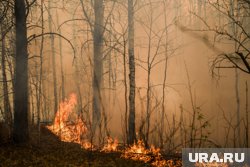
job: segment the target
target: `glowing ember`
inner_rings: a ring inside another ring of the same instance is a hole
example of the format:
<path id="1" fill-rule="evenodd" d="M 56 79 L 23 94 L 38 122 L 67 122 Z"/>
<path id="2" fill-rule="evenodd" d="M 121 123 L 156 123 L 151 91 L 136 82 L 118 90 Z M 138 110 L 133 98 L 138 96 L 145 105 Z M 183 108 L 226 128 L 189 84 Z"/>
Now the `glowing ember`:
<path id="1" fill-rule="evenodd" d="M 73 112 L 75 107 L 77 103 L 77 99 L 75 94 L 71 94 L 69 98 L 70 99 L 65 99 L 65 101 L 61 102 L 59 108 L 55 116 L 54 124 L 50 126 L 48 126 L 48 129 L 52 131 L 55 134 L 60 137 L 62 141 L 69 142 L 81 143 L 81 135 L 85 133 L 86 133 L 87 129 L 86 126 L 80 117 L 79 118 L 75 112 Z"/>
<path id="2" fill-rule="evenodd" d="M 82 148 L 86 149 L 87 150 L 95 150 L 94 146 L 88 141 L 85 141 L 81 143 Z"/>
<path id="3" fill-rule="evenodd" d="M 104 146 L 101 151 L 104 152 L 112 152 L 117 151 L 118 144 L 118 140 L 116 139 L 113 140 L 111 137 L 108 137 L 107 140 L 107 142 Z"/>

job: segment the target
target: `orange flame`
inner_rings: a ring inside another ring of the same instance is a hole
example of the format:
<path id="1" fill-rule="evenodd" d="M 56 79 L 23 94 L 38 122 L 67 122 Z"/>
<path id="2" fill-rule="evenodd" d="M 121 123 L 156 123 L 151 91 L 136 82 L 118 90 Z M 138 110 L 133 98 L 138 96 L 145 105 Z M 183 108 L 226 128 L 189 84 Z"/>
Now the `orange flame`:
<path id="1" fill-rule="evenodd" d="M 167 165 L 167 161 L 163 159 L 163 158 L 160 153 L 160 149 L 153 146 L 152 145 L 150 149 L 145 148 L 145 145 L 143 141 L 142 140 L 138 140 L 138 142 L 133 144 L 132 146 L 126 149 L 124 154 L 121 156 L 127 159 L 138 160 L 138 161 L 142 161 L 146 163 L 152 162 L 150 163 L 154 166 L 162 167 Z"/>
<path id="2" fill-rule="evenodd" d="M 60 137 L 62 141 L 69 142 L 81 143 L 81 135 L 87 132 L 87 128 L 86 126 L 80 117 L 74 112 L 73 112 L 75 107 L 77 103 L 77 98 L 76 94 L 71 94 L 69 97 L 69 99 L 65 99 L 64 101 L 60 103 L 59 110 L 57 111 L 53 125 L 47 127 L 53 132 L 53 133 Z"/>
<path id="3" fill-rule="evenodd" d="M 86 134 L 87 128 L 81 117 L 78 116 L 74 110 L 77 104 L 77 98 L 76 94 L 70 94 L 69 98 L 60 103 L 59 109 L 56 114 L 53 125 L 46 127 L 50 130 L 55 134 L 60 137 L 61 140 L 67 142 L 72 142 L 80 144 L 84 148 L 90 150 L 97 150 L 92 143 L 86 140 L 81 140 L 83 134 Z M 162 155 L 160 153 L 160 149 L 153 146 L 149 149 L 146 148 L 142 140 L 140 140 L 136 143 L 135 143 L 130 147 L 126 148 L 124 153 L 122 155 L 123 158 L 142 161 L 146 163 L 151 163 L 151 165 L 161 167 L 169 165 L 174 166 L 171 160 L 167 161 L 163 159 Z M 100 151 L 103 152 L 113 152 L 118 151 L 118 140 L 108 137 L 107 142 L 104 146 Z"/>
<path id="4" fill-rule="evenodd" d="M 118 140 L 116 139 L 113 140 L 111 137 L 108 137 L 107 140 L 107 142 L 102 149 L 101 152 L 113 152 L 117 151 L 118 144 Z"/>
<path id="5" fill-rule="evenodd" d="M 86 149 L 87 150 L 95 150 L 94 145 L 92 145 L 92 143 L 86 140 L 87 141 L 83 141 L 81 144 L 82 148 Z"/>

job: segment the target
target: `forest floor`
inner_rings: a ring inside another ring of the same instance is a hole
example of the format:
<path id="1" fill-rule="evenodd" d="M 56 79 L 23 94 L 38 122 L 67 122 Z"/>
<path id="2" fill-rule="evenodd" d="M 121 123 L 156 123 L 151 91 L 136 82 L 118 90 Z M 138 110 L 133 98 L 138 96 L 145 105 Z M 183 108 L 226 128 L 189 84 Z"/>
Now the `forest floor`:
<path id="1" fill-rule="evenodd" d="M 31 138 L 29 143 L 25 145 L 14 145 L 13 143 L 3 144 L 0 145 L 0 167 L 49 167 L 124 167 L 142 167 L 151 166 L 151 165 L 139 161 L 135 161 L 128 159 L 121 158 L 121 153 L 117 152 L 111 153 L 106 153 L 95 151 L 90 151 L 82 149 L 78 144 L 73 143 L 69 143 L 60 141 L 58 137 L 52 134 L 48 129 L 42 128 L 41 133 L 40 143 L 38 145 L 37 134 L 35 133 L 31 133 Z"/>

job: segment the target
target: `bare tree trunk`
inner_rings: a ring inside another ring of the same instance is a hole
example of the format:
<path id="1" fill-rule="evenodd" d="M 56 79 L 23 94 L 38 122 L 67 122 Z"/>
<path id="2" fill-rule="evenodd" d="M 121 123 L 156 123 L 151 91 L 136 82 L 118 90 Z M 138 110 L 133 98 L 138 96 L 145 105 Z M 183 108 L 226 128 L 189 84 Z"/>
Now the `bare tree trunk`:
<path id="1" fill-rule="evenodd" d="M 183 114 L 184 116 L 183 111 L 183 107 L 181 103 L 180 108 L 180 113 L 181 111 L 180 118 L 179 126 L 180 128 L 180 133 L 181 147 L 184 147 L 185 149 L 186 145 L 186 143 L 185 145 L 186 141 L 186 135 L 184 127 L 185 126 L 184 121 L 184 119 Z"/>
<path id="2" fill-rule="evenodd" d="M 61 86 L 62 96 L 62 100 L 66 99 L 65 98 L 65 78 L 64 74 L 63 61 L 62 45 L 62 40 L 63 39 L 59 38 L 59 50 L 60 60 L 61 70 L 60 68 L 61 76 Z M 59 22 L 58 13 L 56 10 L 56 16 L 57 26 L 59 26 Z M 61 28 L 59 28 L 59 34 L 61 34 Z"/>
<path id="3" fill-rule="evenodd" d="M 240 123 L 240 104 L 239 89 L 239 74 L 237 69 L 235 69 L 235 86 L 236 100 L 236 104 L 237 120 L 236 126 L 237 128 L 238 142 L 239 146 L 241 146 L 241 142 L 240 137 L 241 139 L 240 134 L 241 136 L 240 129 L 241 129 L 240 126 L 241 126 Z"/>
<path id="4" fill-rule="evenodd" d="M 190 136 L 190 148 L 194 147 L 194 142 L 196 135 L 196 128 L 195 130 L 196 124 L 196 119 L 197 111 L 195 105 L 196 107 L 195 102 L 193 97 L 192 88 L 192 87 L 189 74 L 186 64 L 185 65 L 187 78 L 188 80 L 188 90 L 190 98 L 190 100 L 192 108 L 192 112 L 193 112 L 191 125 Z"/>
<path id="5" fill-rule="evenodd" d="M 14 119 L 13 140 L 17 143 L 26 143 L 29 137 L 28 124 L 28 60 L 27 41 L 27 37 L 26 16 L 26 12 L 25 1 L 23 0 L 16 0 L 15 3 L 15 17 L 16 25 L 15 23 L 16 35 L 16 44 L 15 67 L 15 78 L 14 93 L 15 91 L 14 100 Z"/>
<path id="6" fill-rule="evenodd" d="M 34 102 L 35 104 L 34 96 L 36 95 L 37 91 L 37 85 L 36 81 L 35 76 L 32 76 L 32 74 L 30 71 L 28 75 L 31 77 L 29 77 L 28 88 L 29 92 L 27 93 L 29 94 L 28 98 L 29 106 L 28 110 L 31 111 L 27 114 L 29 114 L 29 123 L 32 127 L 34 125 L 35 111 L 35 106 Z M 35 62 L 35 74 L 33 75 L 36 75 L 37 73 L 37 62 Z"/>
<path id="7" fill-rule="evenodd" d="M 239 144 L 239 146 L 241 145 L 240 134 L 240 105 L 239 88 L 239 74 L 237 69 L 235 69 L 235 87 L 236 103 L 236 112 L 237 116 L 236 125 L 236 129 L 238 137 L 235 139 L 239 141 L 235 141 Z M 234 17 L 237 21 L 238 19 L 238 5 L 237 7 L 236 5 L 237 9 L 235 14 L 235 0 L 230 0 L 230 13 L 231 17 Z M 237 37 L 237 28 L 236 23 L 233 22 L 231 25 L 232 26 L 231 29 L 233 35 Z M 234 47 L 235 51 L 237 51 L 237 42 L 235 42 L 235 46 Z M 231 21 L 230 19 L 229 21 Z"/>
<path id="8" fill-rule="evenodd" d="M 146 130 L 145 134 L 145 138 L 144 140 L 146 147 L 148 147 L 148 143 L 150 127 L 150 120 L 151 102 L 151 87 L 150 83 L 151 79 L 151 72 L 152 68 L 151 64 L 152 64 L 150 60 L 151 55 L 152 33 L 153 19 L 152 15 L 153 15 L 151 12 L 150 19 L 149 33 L 148 40 L 148 45 L 147 62 L 147 90 L 146 95 L 147 99 L 146 106 L 146 117 L 145 130 Z M 152 11 L 152 5 L 150 0 L 150 8 Z"/>
<path id="9" fill-rule="evenodd" d="M 78 95 L 77 102 L 77 110 L 78 114 L 82 113 L 82 99 L 80 83 L 80 78 L 79 80 L 80 76 L 79 65 L 79 60 L 80 60 L 78 56 L 77 42 L 76 39 L 76 22 L 74 21 L 73 24 L 72 31 L 73 29 L 73 45 L 75 46 L 75 50 L 74 65 L 74 79 L 77 91 L 77 97 Z M 73 17 L 72 19 L 74 20 L 74 14 L 74 10 L 73 12 Z"/>
<path id="10" fill-rule="evenodd" d="M 94 56 L 93 75 L 93 110 L 92 121 L 93 131 L 95 135 L 96 127 L 100 125 L 101 117 L 101 95 L 102 81 L 103 63 L 102 59 L 103 49 L 103 38 L 104 28 L 103 30 L 104 11 L 103 0 L 95 0 L 94 3 L 95 22 L 94 25 L 94 35 L 93 33 L 94 41 Z"/>
<path id="11" fill-rule="evenodd" d="M 136 140 L 135 125 L 135 67 L 134 48 L 134 5 L 133 0 L 128 0 L 128 45 L 129 63 L 129 72 L 130 70 L 129 79 L 129 84 L 130 88 L 129 93 L 129 115 L 128 122 L 129 120 L 128 126 L 129 124 L 128 132 L 129 130 L 128 137 L 128 143 L 131 144 Z"/>
<path id="12" fill-rule="evenodd" d="M 2 41 L 2 57 L 1 61 L 2 73 L 2 79 L 4 99 L 3 108 L 4 106 L 4 117 L 5 121 L 9 126 L 10 129 L 9 130 L 12 128 L 12 116 L 10 102 L 9 98 L 8 85 L 7 81 L 6 66 L 6 62 L 5 58 L 6 54 L 5 47 L 5 39 L 3 33 L 3 25 L 1 25 L 1 30 L 2 38 L 1 43 Z"/>
<path id="13" fill-rule="evenodd" d="M 249 123 L 248 108 L 248 82 L 246 81 L 245 85 L 246 83 L 246 126 L 245 130 L 246 132 L 245 131 L 246 135 L 246 148 L 248 148 L 249 144 Z"/>
<path id="14" fill-rule="evenodd" d="M 40 128 L 41 112 L 41 105 L 42 105 L 41 101 L 42 85 L 43 81 L 42 83 L 43 77 L 43 56 L 44 40 L 44 36 L 41 37 L 40 55 L 40 75 L 38 87 L 38 92 L 37 109 L 37 113 L 38 113 L 37 117 L 39 118 L 37 118 L 38 124 L 37 122 L 38 126 L 38 142 L 40 145 Z M 43 5 L 44 1 L 42 0 L 41 1 L 41 21 L 42 35 L 44 32 L 44 20 L 43 9 Z"/>
<path id="15" fill-rule="evenodd" d="M 189 10 L 191 11 L 195 11 L 195 4 L 193 0 L 189 0 Z M 191 26 L 194 22 L 194 19 L 193 14 L 190 13 L 189 16 L 189 23 Z"/>
<path id="16" fill-rule="evenodd" d="M 164 126 L 165 112 L 165 95 L 166 83 L 167 75 L 168 59 L 168 35 L 167 22 L 167 18 L 166 11 L 164 11 L 164 15 L 165 31 L 166 38 L 165 41 L 165 57 L 164 74 L 163 82 L 162 93 L 162 107 L 161 118 L 160 139 L 160 144 L 162 149 L 164 143 L 163 142 L 163 137 L 165 129 L 164 128 L 165 124 Z M 164 4 L 164 9 L 167 10 L 167 6 L 165 1 Z"/>
<path id="17" fill-rule="evenodd" d="M 56 113 L 58 108 L 58 104 L 57 87 L 57 81 L 56 68 L 55 47 L 54 37 L 52 34 L 50 38 L 51 40 L 51 46 L 52 58 L 51 56 L 52 60 L 52 66 L 53 80 L 54 96 L 54 113 Z M 48 17 L 49 27 L 49 31 L 52 32 L 52 22 L 51 5 L 51 1 L 48 1 Z"/>
<path id="18" fill-rule="evenodd" d="M 123 59 L 124 75 L 124 84 L 125 88 L 124 86 L 125 91 L 124 89 L 125 103 L 125 115 L 124 119 L 125 129 L 125 141 L 126 139 L 128 143 L 128 91 L 127 76 L 127 69 L 126 65 L 127 67 L 126 58 L 126 42 L 124 38 L 124 48 Z"/>
<path id="19" fill-rule="evenodd" d="M 202 1 L 203 3 L 202 2 L 203 6 L 204 18 L 205 22 L 207 19 L 207 4 L 206 0 Z"/>
<path id="20" fill-rule="evenodd" d="M 202 1 L 205 1 L 203 0 L 197 0 L 197 12 L 198 16 L 203 18 L 202 9 Z M 197 28 L 201 29 L 200 28 L 200 22 L 195 23 L 197 24 Z M 204 12 L 204 11 L 203 10 L 203 12 Z"/>
<path id="21" fill-rule="evenodd" d="M 150 48 L 151 42 L 149 42 L 148 61 L 147 60 L 148 65 L 147 78 L 147 91 L 146 95 L 147 99 L 146 108 L 146 122 L 145 126 L 146 124 L 145 141 L 144 140 L 146 147 L 148 147 L 149 129 L 150 131 L 150 118 L 151 102 L 151 84 L 150 86 L 151 75 L 150 58 Z M 151 41 L 151 39 L 148 40 Z M 151 30 L 150 33 L 151 35 Z"/>

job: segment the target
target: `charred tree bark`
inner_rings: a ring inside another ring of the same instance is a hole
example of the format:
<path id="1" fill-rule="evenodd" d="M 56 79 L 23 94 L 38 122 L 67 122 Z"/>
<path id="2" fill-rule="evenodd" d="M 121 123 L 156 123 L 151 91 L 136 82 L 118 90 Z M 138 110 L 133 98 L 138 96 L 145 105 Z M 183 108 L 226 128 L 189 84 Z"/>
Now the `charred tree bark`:
<path id="1" fill-rule="evenodd" d="M 14 142 L 18 143 L 22 143 L 27 142 L 27 141 L 29 137 L 28 126 L 28 60 L 27 41 L 27 37 L 26 16 L 26 12 L 25 1 L 23 0 L 16 0 L 15 3 L 15 17 L 16 25 L 15 23 L 16 35 L 16 41 L 15 74 L 15 78 L 14 93 L 15 91 L 14 100 L 14 121 L 13 138 Z"/>
<path id="2" fill-rule="evenodd" d="M 136 140 L 135 123 L 135 66 L 134 47 L 134 7 L 133 0 L 128 0 L 128 45 L 129 63 L 129 89 L 130 87 L 129 94 L 129 110 L 128 127 L 129 125 L 128 132 L 128 143 L 131 144 Z"/>
<path id="3" fill-rule="evenodd" d="M 93 36 L 94 40 L 94 55 L 93 74 L 93 82 L 92 80 L 93 88 L 93 110 L 92 121 L 93 131 L 95 134 L 96 126 L 100 126 L 101 116 L 101 96 L 102 78 L 103 64 L 102 60 L 103 48 L 103 29 L 104 15 L 104 11 L 103 0 L 95 0 L 94 3 L 95 22 L 94 25 L 94 32 Z"/>

